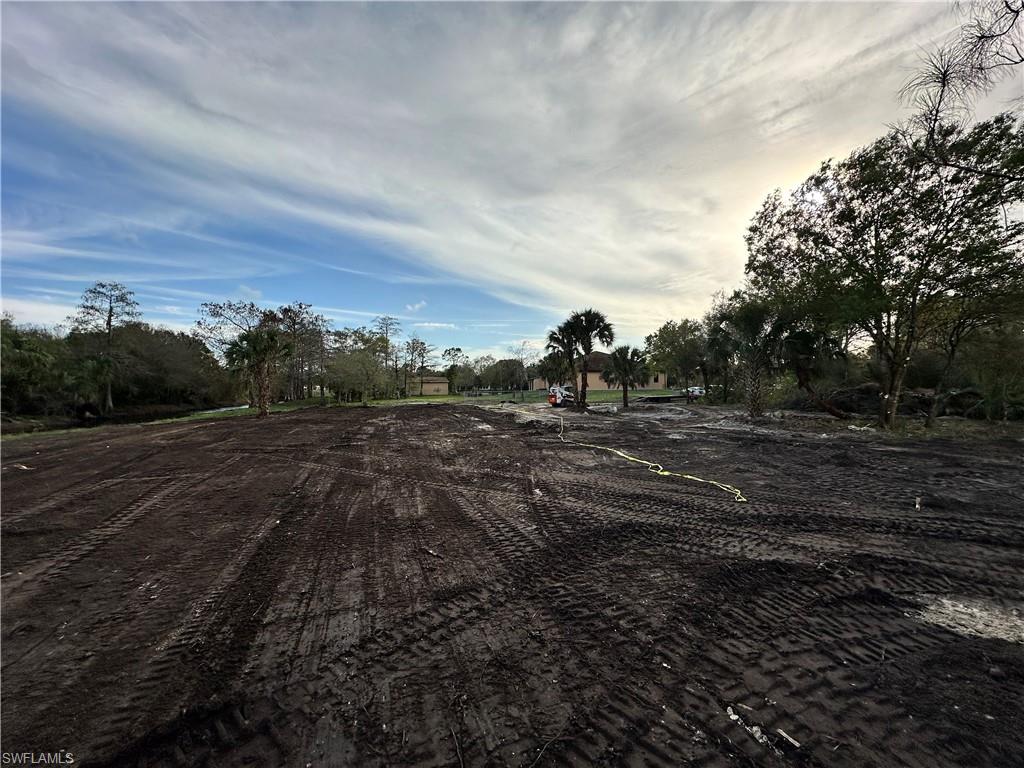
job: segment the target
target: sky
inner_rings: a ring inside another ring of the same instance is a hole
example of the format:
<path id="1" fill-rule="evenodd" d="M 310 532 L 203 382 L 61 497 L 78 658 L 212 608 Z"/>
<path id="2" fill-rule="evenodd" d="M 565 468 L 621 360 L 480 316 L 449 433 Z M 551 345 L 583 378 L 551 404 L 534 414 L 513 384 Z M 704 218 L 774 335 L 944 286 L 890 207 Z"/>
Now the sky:
<path id="1" fill-rule="evenodd" d="M 418 4 L 44 4 L 2 3 L 2 300 L 17 321 L 51 325 L 64 321 L 84 289 L 97 280 L 122 282 L 135 292 L 147 322 L 188 330 L 203 301 L 252 300 L 268 307 L 304 300 L 340 327 L 366 325 L 382 313 L 400 318 L 404 332 L 435 345 L 500 356 L 523 338 L 539 349 L 545 333 L 572 310 L 593 307 L 605 312 L 622 342 L 639 343 L 666 320 L 703 315 L 715 292 L 741 286 L 745 228 L 766 194 L 798 184 L 828 157 L 841 157 L 879 136 L 906 114 L 896 95 L 924 49 L 950 35 L 958 25 L 948 3 Z M 1008 98 L 1005 86 L 981 106 L 992 113 Z"/>

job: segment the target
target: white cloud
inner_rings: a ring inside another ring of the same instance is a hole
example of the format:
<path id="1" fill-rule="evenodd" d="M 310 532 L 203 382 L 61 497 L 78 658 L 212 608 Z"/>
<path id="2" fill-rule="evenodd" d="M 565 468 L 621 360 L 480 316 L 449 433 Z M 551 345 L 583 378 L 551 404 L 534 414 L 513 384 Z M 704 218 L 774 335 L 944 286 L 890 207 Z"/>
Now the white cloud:
<path id="1" fill-rule="evenodd" d="M 243 297 L 250 300 L 257 300 L 262 298 L 262 291 L 248 286 L 244 284 L 239 284 L 238 289 L 238 293 Z"/>
<path id="2" fill-rule="evenodd" d="M 442 330 L 458 330 L 460 327 L 452 323 L 438 322 L 417 322 L 412 324 L 414 327 L 418 328 Z"/>
<path id="3" fill-rule="evenodd" d="M 76 313 L 76 305 L 53 301 L 25 299 L 5 296 L 0 299 L 0 310 L 11 314 L 18 325 L 36 325 L 54 328 L 62 333 L 67 331 L 69 324 L 67 319 Z M 161 327 L 180 332 L 191 332 L 194 328 L 193 323 L 182 320 L 154 319 L 146 316 L 145 321 L 156 327 Z M 187 315 L 179 307 L 164 306 L 152 308 L 156 314 Z"/>
<path id="4" fill-rule="evenodd" d="M 0 308 L 3 312 L 12 314 L 18 324 L 24 324 L 50 326 L 66 325 L 67 318 L 75 313 L 76 309 L 74 304 L 54 301 L 41 301 L 3 296 L 0 300 Z"/>
<path id="5" fill-rule="evenodd" d="M 695 4 L 477 5 L 49 5 L 9 4 L 4 11 L 4 93 L 140 152 L 138 182 L 188 202 L 196 211 L 297 219 L 367 239 L 429 272 L 453 275 L 505 300 L 553 313 L 595 305 L 634 340 L 667 318 L 701 314 L 714 291 L 739 284 L 744 262 L 743 230 L 760 201 L 775 187 L 795 184 L 829 155 L 841 155 L 881 134 L 900 114 L 895 94 L 923 46 L 954 26 L 946 4 Z M 252 268 L 210 268 L 217 278 L 253 279 Z M 422 300 L 405 308 L 412 314 L 427 306 Z M 33 242 L 25 239 L 20 254 L 29 257 Z"/>

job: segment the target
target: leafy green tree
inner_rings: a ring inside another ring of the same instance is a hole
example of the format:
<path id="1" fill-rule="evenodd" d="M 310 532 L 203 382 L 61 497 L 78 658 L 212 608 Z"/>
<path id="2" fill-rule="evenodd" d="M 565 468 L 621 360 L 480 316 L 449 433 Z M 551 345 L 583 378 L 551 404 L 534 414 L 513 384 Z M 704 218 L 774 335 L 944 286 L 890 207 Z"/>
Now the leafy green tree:
<path id="1" fill-rule="evenodd" d="M 706 388 L 708 383 L 707 379 L 708 365 L 705 334 L 702 326 L 694 321 L 685 319 L 679 322 L 668 321 L 652 334 L 648 335 L 645 340 L 645 351 L 652 365 L 659 370 L 665 370 L 673 382 L 682 382 L 684 387 L 689 387 L 691 377 L 699 372 L 703 375 Z"/>
<path id="2" fill-rule="evenodd" d="M 607 363 L 601 375 L 602 379 L 611 386 L 618 386 L 622 388 L 623 402 L 623 409 L 628 408 L 628 391 L 645 385 L 649 382 L 651 375 L 644 352 L 627 344 L 615 348 L 610 354 Z"/>
<path id="3" fill-rule="evenodd" d="M 565 355 L 554 352 L 550 352 L 539 360 L 536 366 L 536 375 L 545 381 L 548 386 L 559 384 L 569 381 L 573 376 L 573 369 L 566 359 Z"/>
<path id="4" fill-rule="evenodd" d="M 719 293 L 714 304 L 703 319 L 704 353 L 707 369 L 712 374 L 718 376 L 722 383 L 722 403 L 728 402 L 730 393 L 730 381 L 735 364 L 737 350 L 735 341 L 728 331 L 725 325 L 731 307 Z M 707 396 L 711 397 L 712 391 L 705 386 Z"/>
<path id="5" fill-rule="evenodd" d="M 962 352 L 962 363 L 967 379 L 978 388 L 983 398 L 980 407 L 987 419 L 994 420 L 1024 417 L 1024 321 L 1015 319 L 1003 323 L 982 328 L 964 340 Z"/>
<path id="6" fill-rule="evenodd" d="M 104 362 L 99 368 L 105 378 L 103 384 L 105 392 L 103 409 L 105 413 L 110 413 L 113 409 L 112 389 L 117 367 L 115 356 L 115 331 L 121 326 L 139 317 L 138 304 L 134 299 L 134 293 L 121 284 L 114 282 L 97 282 L 84 292 L 75 315 L 69 319 L 75 331 L 85 334 L 94 334 L 102 337 L 102 345 L 99 356 Z"/>
<path id="7" fill-rule="evenodd" d="M 593 352 L 595 343 L 599 343 L 605 346 L 611 345 L 614 341 L 614 328 L 603 313 L 588 307 L 584 310 L 573 312 L 567 322 L 567 329 L 571 338 L 575 340 L 580 352 L 581 372 L 581 384 L 577 401 L 577 407 L 583 409 L 587 404 L 587 391 L 590 356 Z"/>
<path id="8" fill-rule="evenodd" d="M 1020 247 L 1024 222 L 1005 213 L 1024 198 L 1024 183 L 993 175 L 981 175 L 927 162 L 894 131 L 839 163 L 827 162 L 785 202 L 778 193 L 769 197 L 747 231 L 748 273 L 757 292 L 778 302 L 816 308 L 832 324 L 858 329 L 873 341 L 881 374 L 880 424 L 888 428 L 894 424 L 909 360 L 940 314 L 935 307 L 951 299 L 963 300 L 978 296 L 1006 297 L 1020 294 L 1024 282 L 1024 262 Z M 1024 164 L 1024 133 L 1011 117 L 1004 114 L 957 134 L 946 143 L 949 153 L 971 167 L 1018 168 Z"/>
<path id="9" fill-rule="evenodd" d="M 0 400 L 4 412 L 10 414 L 27 414 L 46 413 L 56 406 L 55 390 L 60 388 L 60 365 L 67 366 L 67 351 L 65 342 L 54 333 L 40 328 L 26 328 L 17 326 L 12 316 L 6 313 L 0 322 L 0 358 L 3 368 L 3 374 L 0 378 Z"/>
<path id="10" fill-rule="evenodd" d="M 1000 291 L 976 292 L 939 298 L 929 308 L 930 315 L 923 324 L 925 328 L 922 340 L 927 347 L 940 355 L 942 363 L 932 402 L 927 417 L 926 426 L 933 426 L 936 418 L 950 396 L 951 377 L 954 371 L 957 357 L 965 343 L 981 330 L 1024 318 L 1024 293 L 1010 294 Z"/>
<path id="11" fill-rule="evenodd" d="M 120 328 L 121 346 L 125 356 L 131 363 L 122 376 L 122 387 L 116 392 L 123 402 L 135 405 L 160 404 L 207 406 L 233 401 L 234 393 L 228 374 L 203 342 L 189 334 L 151 326 L 144 323 L 130 323 Z"/>
<path id="12" fill-rule="evenodd" d="M 378 330 L 361 327 L 343 329 L 335 334 L 336 342 L 335 354 L 330 364 L 331 377 L 335 382 L 339 399 L 344 395 L 347 400 L 354 395 L 365 402 L 383 393 L 393 393 L 391 378 L 388 374 L 388 353 L 392 343 Z"/>
<path id="13" fill-rule="evenodd" d="M 802 326 L 795 327 L 783 336 L 781 350 L 783 361 L 796 377 L 798 387 L 806 392 L 813 402 L 830 414 L 838 418 L 846 419 L 850 416 L 820 395 L 813 383 L 815 378 L 833 361 L 846 358 L 839 340 L 821 328 L 805 322 Z"/>
<path id="14" fill-rule="evenodd" d="M 450 392 L 455 392 L 461 390 L 461 385 L 466 383 L 465 369 L 468 365 L 469 359 L 460 347 L 449 347 L 444 350 L 441 355 L 442 359 L 445 363 L 445 377 L 448 379 Z M 469 386 L 472 386 L 472 379 L 470 379 Z"/>
<path id="15" fill-rule="evenodd" d="M 510 358 L 497 361 L 484 370 L 480 375 L 484 386 L 497 389 L 513 390 L 520 386 L 525 376 L 525 369 L 519 360 Z"/>

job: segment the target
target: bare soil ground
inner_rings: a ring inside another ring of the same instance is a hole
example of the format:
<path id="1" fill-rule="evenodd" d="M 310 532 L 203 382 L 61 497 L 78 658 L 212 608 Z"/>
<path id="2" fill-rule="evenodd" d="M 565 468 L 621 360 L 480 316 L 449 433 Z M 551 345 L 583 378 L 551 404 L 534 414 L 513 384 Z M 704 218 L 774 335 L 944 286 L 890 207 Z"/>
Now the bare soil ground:
<path id="1" fill-rule="evenodd" d="M 752 428 L 699 408 L 640 409 L 629 415 L 567 415 L 568 437 L 620 448 L 676 469 L 737 485 L 750 501 L 744 505 L 715 487 L 659 476 L 608 453 L 560 443 L 549 410 L 410 405 L 385 409 L 318 409 L 271 417 L 123 428 L 17 441 L 4 446 L 2 538 L 2 750 L 72 751 L 78 765 L 491 765 L 1024 766 L 1024 487 L 1020 441 L 889 441 L 860 432 L 821 434 L 812 422 Z"/>

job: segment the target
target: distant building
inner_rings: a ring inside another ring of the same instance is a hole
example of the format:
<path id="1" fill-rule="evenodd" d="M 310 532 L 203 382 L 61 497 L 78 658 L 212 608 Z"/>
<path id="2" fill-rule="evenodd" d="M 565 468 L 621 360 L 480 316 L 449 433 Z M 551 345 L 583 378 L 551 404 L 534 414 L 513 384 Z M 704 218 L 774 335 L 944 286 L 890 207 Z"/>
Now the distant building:
<path id="1" fill-rule="evenodd" d="M 620 387 L 610 386 L 600 377 L 609 359 L 609 355 L 602 352 L 593 352 L 590 356 L 588 368 L 587 385 L 588 390 L 601 390 L 620 389 Z M 665 371 L 654 371 L 647 385 L 637 387 L 638 390 L 659 390 L 668 388 L 668 378 Z M 582 386 L 581 375 L 582 361 L 578 361 L 576 367 L 577 371 L 576 382 L 552 382 L 554 384 Z M 530 387 L 535 390 L 544 390 L 548 389 L 548 383 L 542 378 L 534 378 Z"/>
<path id="2" fill-rule="evenodd" d="M 410 394 L 414 396 L 421 395 L 447 395 L 449 392 L 449 383 L 446 377 L 425 376 L 413 382 Z"/>

